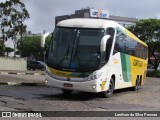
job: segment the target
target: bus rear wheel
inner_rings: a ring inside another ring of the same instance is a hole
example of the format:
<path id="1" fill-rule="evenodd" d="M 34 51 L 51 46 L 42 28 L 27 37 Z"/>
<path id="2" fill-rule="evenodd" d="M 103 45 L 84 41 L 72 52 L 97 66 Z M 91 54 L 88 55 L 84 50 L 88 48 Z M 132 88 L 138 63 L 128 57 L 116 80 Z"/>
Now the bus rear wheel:
<path id="1" fill-rule="evenodd" d="M 104 97 L 108 98 L 111 97 L 114 91 L 114 81 L 112 77 L 110 80 L 109 89 L 108 90 L 104 92 Z"/>
<path id="2" fill-rule="evenodd" d="M 134 91 L 140 90 L 139 89 L 141 85 L 141 80 L 137 77 L 136 83 L 134 87 L 133 88 Z"/>
<path id="3" fill-rule="evenodd" d="M 72 93 L 74 91 L 71 90 L 61 89 L 64 94 L 68 95 Z"/>

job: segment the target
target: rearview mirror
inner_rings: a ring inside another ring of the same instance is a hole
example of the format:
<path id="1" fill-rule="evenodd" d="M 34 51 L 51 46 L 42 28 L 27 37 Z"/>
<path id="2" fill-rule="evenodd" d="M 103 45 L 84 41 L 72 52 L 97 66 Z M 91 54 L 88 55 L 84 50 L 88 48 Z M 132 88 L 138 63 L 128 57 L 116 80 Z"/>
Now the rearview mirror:
<path id="1" fill-rule="evenodd" d="M 106 45 L 107 41 L 110 37 L 110 35 L 106 35 L 102 38 L 101 42 L 100 49 L 101 52 L 105 52 L 106 50 Z"/>
<path id="2" fill-rule="evenodd" d="M 50 35 L 50 33 L 46 33 L 42 35 L 41 38 L 41 47 L 44 48 L 46 37 Z"/>

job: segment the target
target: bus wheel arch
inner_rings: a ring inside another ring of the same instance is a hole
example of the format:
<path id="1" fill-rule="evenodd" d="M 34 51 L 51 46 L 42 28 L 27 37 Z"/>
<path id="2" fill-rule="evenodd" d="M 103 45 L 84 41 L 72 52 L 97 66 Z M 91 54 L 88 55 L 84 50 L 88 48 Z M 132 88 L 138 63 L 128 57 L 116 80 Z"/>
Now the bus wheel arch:
<path id="1" fill-rule="evenodd" d="M 116 79 L 115 75 L 113 74 L 111 78 L 113 78 L 114 83 L 114 87 L 115 87 L 115 83 Z"/>

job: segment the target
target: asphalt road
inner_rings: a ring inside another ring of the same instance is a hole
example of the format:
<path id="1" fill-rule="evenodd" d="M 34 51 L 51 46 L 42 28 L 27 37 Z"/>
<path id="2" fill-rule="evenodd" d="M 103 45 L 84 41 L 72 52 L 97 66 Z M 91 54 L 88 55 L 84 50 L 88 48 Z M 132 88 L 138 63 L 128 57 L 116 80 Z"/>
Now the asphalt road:
<path id="1" fill-rule="evenodd" d="M 119 111 L 131 111 L 129 110 L 136 111 L 160 111 L 160 79 L 158 78 L 147 78 L 146 83 L 140 90 L 136 91 L 132 91 L 129 89 L 124 89 L 115 91 L 114 94 L 111 98 L 103 98 L 101 93 L 97 94 L 80 92 L 75 91 L 73 94 L 69 95 L 64 95 L 61 91 L 61 90 L 44 86 L 15 86 L 1 85 L 0 88 L 0 111 L 13 111 L 17 110 L 24 111 L 112 111 L 110 110 Z M 25 76 L 18 76 L 17 79 L 40 79 L 44 79 L 44 75 L 36 76 L 27 75 Z M 8 76 L 3 76 L 3 80 L 4 79 L 11 79 L 11 76 L 16 79 L 16 75 L 6 75 Z M 0 76 L 1 80 L 2 76 Z"/>

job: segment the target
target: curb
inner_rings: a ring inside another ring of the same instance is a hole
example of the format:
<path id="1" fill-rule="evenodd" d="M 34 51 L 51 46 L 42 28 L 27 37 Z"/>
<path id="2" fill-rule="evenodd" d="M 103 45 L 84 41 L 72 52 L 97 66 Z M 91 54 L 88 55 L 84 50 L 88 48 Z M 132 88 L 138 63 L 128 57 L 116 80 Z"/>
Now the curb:
<path id="1" fill-rule="evenodd" d="M 30 83 L 16 82 L 0 82 L 0 86 L 3 85 L 16 86 L 20 86 L 18 85 L 23 86 L 45 86 L 45 83 Z"/>
<path id="2" fill-rule="evenodd" d="M 13 72 L 0 72 L 0 75 L 5 75 L 9 74 L 16 75 L 45 75 L 45 73 L 31 73 L 19 72 L 21 73 Z"/>
<path id="3" fill-rule="evenodd" d="M 0 82 L 0 86 L 4 85 L 15 86 L 21 85 L 22 86 L 44 86 L 45 85 L 45 81 L 44 83 L 42 82 L 39 83 L 35 82 Z M 30 72 L 12 72 L 14 71 L 8 72 L 4 71 L 0 71 L 0 75 L 9 75 L 7 74 L 16 75 L 45 75 L 45 73 L 41 73 L 35 72 L 36 73 L 32 72 L 34 73 Z"/>

